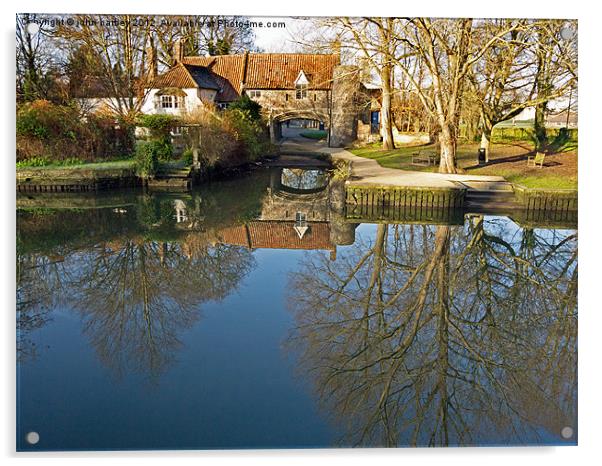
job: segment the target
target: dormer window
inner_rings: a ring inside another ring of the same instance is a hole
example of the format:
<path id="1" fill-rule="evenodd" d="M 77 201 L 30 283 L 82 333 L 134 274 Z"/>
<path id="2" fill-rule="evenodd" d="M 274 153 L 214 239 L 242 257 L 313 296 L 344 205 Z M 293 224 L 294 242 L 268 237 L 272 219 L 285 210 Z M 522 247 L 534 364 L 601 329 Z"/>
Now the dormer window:
<path id="1" fill-rule="evenodd" d="M 296 99 L 303 99 L 307 98 L 307 93 L 308 85 L 306 84 L 297 84 L 296 87 Z"/>
<path id="2" fill-rule="evenodd" d="M 298 76 L 295 82 L 295 95 L 296 99 L 304 99 L 308 97 L 308 88 L 309 82 L 305 74 L 302 70 Z"/>

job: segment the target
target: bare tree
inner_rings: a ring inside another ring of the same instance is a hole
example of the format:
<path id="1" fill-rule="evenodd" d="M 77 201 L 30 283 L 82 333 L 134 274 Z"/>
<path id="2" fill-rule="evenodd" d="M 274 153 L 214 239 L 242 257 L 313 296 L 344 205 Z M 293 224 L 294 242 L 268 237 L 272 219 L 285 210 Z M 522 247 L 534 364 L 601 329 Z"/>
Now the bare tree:
<path id="1" fill-rule="evenodd" d="M 139 112 L 143 102 L 141 75 L 141 70 L 145 70 L 145 52 L 151 31 L 151 24 L 146 18 L 129 15 L 116 15 L 108 17 L 101 15 L 80 15 L 75 18 L 74 26 L 62 25 L 56 30 L 56 35 L 64 40 L 66 48 L 78 45 L 84 46 L 95 53 L 100 67 L 97 74 L 99 80 L 107 95 L 111 109 L 123 117 L 131 119 Z"/>
<path id="2" fill-rule="evenodd" d="M 160 16 L 152 18 L 152 30 L 154 41 L 157 47 L 157 58 L 162 65 L 169 67 L 175 65 L 177 43 L 182 39 L 184 48 L 184 55 L 223 55 L 241 53 L 247 51 L 253 51 L 255 47 L 255 35 L 252 29 L 244 26 L 250 18 L 239 16 Z"/>
<path id="3" fill-rule="evenodd" d="M 360 18 L 330 17 L 310 20 L 306 23 L 302 23 L 303 27 L 296 32 L 294 39 L 303 52 L 338 53 L 343 61 L 360 63 L 364 79 L 370 79 L 371 72 L 375 71 L 379 78 L 382 90 L 381 107 L 380 111 L 383 142 L 383 149 L 394 149 L 392 107 L 393 103 L 394 67 L 393 57 L 396 49 L 396 34 L 394 30 L 397 23 L 393 18 Z M 360 101 L 360 107 L 370 105 L 370 98 Z"/>
<path id="4" fill-rule="evenodd" d="M 476 40 L 487 40 L 488 36 L 495 35 L 497 31 L 510 29 L 513 22 L 517 27 L 488 49 L 481 59 L 475 65 L 469 78 L 475 96 L 476 106 L 481 128 L 481 148 L 485 149 L 488 161 L 489 157 L 492 129 L 498 123 L 511 119 L 529 107 L 539 108 L 538 120 L 542 128 L 544 124 L 545 108 L 550 101 L 565 96 L 576 80 L 576 53 L 569 53 L 575 46 L 570 44 L 573 39 L 560 39 L 558 30 L 567 27 L 567 23 L 560 22 L 554 26 L 554 22 L 549 21 L 511 20 L 491 20 L 484 24 L 485 34 Z M 550 38 L 551 30 L 556 30 L 557 40 L 553 47 L 542 42 Z M 549 85 L 544 85 L 542 76 L 548 76 Z M 543 28 L 545 35 L 540 32 Z"/>
<path id="5" fill-rule="evenodd" d="M 480 42 L 474 41 L 475 29 L 483 29 L 482 23 L 469 19 L 439 19 L 417 18 L 403 21 L 403 26 L 398 39 L 402 45 L 398 50 L 399 55 L 396 61 L 399 68 L 413 85 L 424 106 L 433 116 L 439 131 L 440 157 L 439 172 L 452 173 L 457 172 L 456 155 L 456 148 L 459 126 L 459 121 L 468 74 L 476 63 L 488 49 L 500 41 L 517 26 L 513 23 Z M 420 61 L 428 71 L 428 85 L 417 81 L 415 77 L 415 66 L 410 67 L 404 59 L 409 55 Z"/>
<path id="6" fill-rule="evenodd" d="M 51 42 L 51 28 L 45 20 L 45 15 L 30 14 L 26 13 L 16 15 L 16 70 L 17 100 L 27 100 L 41 99 L 54 100 L 60 92 L 58 81 L 60 77 L 57 60 L 58 56 Z"/>
<path id="7" fill-rule="evenodd" d="M 565 31 L 575 26 L 569 22 L 557 20 L 536 23 L 535 33 L 537 41 L 534 47 L 534 53 L 537 66 L 535 77 L 535 85 L 538 101 L 535 106 L 535 115 L 534 128 L 537 141 L 537 150 L 543 150 L 547 142 L 545 123 L 549 101 L 568 91 L 574 84 L 577 78 L 577 53 L 576 32 L 570 37 L 563 37 Z"/>

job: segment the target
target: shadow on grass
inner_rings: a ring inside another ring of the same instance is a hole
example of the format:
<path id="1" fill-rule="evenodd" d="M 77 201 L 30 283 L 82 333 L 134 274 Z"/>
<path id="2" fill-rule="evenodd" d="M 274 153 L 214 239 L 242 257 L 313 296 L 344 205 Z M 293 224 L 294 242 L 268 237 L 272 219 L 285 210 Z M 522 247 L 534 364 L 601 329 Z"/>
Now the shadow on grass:
<path id="1" fill-rule="evenodd" d="M 483 165 L 476 165 L 468 166 L 464 167 L 465 170 L 469 170 L 474 169 L 486 167 L 493 166 L 501 164 L 519 162 L 527 160 L 528 156 L 533 154 L 533 152 L 529 152 L 527 153 L 499 158 L 490 160 L 487 164 Z"/>
<path id="2" fill-rule="evenodd" d="M 571 139 L 570 134 L 567 128 L 561 128 L 558 133 L 554 138 L 546 147 L 546 152 L 553 153 L 558 153 L 571 151 L 577 149 L 577 141 Z"/>

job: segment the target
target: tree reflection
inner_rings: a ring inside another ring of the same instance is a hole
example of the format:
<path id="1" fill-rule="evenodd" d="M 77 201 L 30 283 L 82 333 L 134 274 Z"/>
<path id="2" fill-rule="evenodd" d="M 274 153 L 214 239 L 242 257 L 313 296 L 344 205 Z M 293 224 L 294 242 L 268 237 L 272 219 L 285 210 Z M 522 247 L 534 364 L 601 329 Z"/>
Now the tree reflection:
<path id="1" fill-rule="evenodd" d="M 154 200 L 146 198 L 133 209 L 106 209 L 100 226 L 90 225 L 82 231 L 98 232 L 87 237 L 80 232 L 87 219 L 92 225 L 99 214 L 96 210 L 76 213 L 78 233 L 70 235 L 70 223 L 64 224 L 62 214 L 46 212 L 42 215 L 23 213 L 20 224 L 17 254 L 17 303 L 18 353 L 21 358 L 35 354 L 35 346 L 28 335 L 48 321 L 54 308 L 61 305 L 78 312 L 83 318 L 84 330 L 102 361 L 118 376 L 131 372 L 138 372 L 153 378 L 161 374 L 174 359 L 181 342 L 180 335 L 200 318 L 201 303 L 226 298 L 255 265 L 252 252 L 245 248 L 216 243 L 212 226 L 199 212 L 197 199 L 175 200 L 171 198 Z M 112 234 L 111 225 L 127 221 L 133 227 L 125 230 L 118 229 Z M 46 234 L 57 230 L 63 235 L 55 241 Z"/>
<path id="2" fill-rule="evenodd" d="M 81 313 L 85 322 L 85 330 L 102 359 L 119 373 L 125 370 L 141 371 L 153 375 L 160 374 L 172 360 L 176 351 L 180 346 L 178 335 L 198 321 L 201 302 L 223 299 L 253 267 L 253 259 L 249 252 L 242 248 L 223 246 L 208 247 L 191 256 L 180 243 L 127 240 L 117 246 L 100 245 L 80 261 L 81 271 L 73 284 L 73 307 Z"/>
<path id="3" fill-rule="evenodd" d="M 359 241 L 334 263 L 321 255 L 310 256 L 290 281 L 290 302 L 298 324 L 294 341 L 301 343 L 303 369 L 312 372 L 321 401 L 345 428 L 345 442 L 357 445 L 434 445 L 541 442 L 558 435 L 563 426 L 575 427 L 576 395 L 576 323 L 577 255 L 575 234 L 512 229 L 509 222 L 487 222 L 477 216 L 465 228 L 378 225 L 374 242 Z"/>
<path id="4" fill-rule="evenodd" d="M 17 266 L 16 270 L 17 286 L 16 304 L 17 318 L 17 356 L 21 361 L 36 357 L 36 346 L 29 336 L 31 332 L 44 326 L 50 319 L 50 313 L 60 295 L 55 292 L 61 289 L 63 281 L 64 271 L 61 257 L 51 256 L 43 256 L 32 254 L 25 254 L 17 249 Z"/>

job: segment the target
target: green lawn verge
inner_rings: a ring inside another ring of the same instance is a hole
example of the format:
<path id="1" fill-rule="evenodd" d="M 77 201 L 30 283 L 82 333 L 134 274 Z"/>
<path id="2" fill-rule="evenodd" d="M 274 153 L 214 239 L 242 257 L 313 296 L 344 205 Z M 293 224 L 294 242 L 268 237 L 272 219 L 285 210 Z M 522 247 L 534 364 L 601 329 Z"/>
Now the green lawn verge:
<path id="1" fill-rule="evenodd" d="M 546 176 L 511 175 L 509 175 L 504 177 L 512 183 L 520 185 L 527 188 L 538 189 L 572 189 L 576 190 L 578 186 L 577 177 Z"/>
<path id="2" fill-rule="evenodd" d="M 33 166 L 29 166 L 24 163 L 18 164 L 17 169 L 36 170 L 44 171 L 53 170 L 79 170 L 83 169 L 90 170 L 124 169 L 132 168 L 136 165 L 134 159 L 127 159 L 125 160 L 117 160 L 101 162 L 97 162 L 73 164 L 66 165 L 62 164 L 50 164 L 42 166 L 37 165 Z"/>
<path id="3" fill-rule="evenodd" d="M 435 151 L 434 145 L 407 147 L 402 147 L 391 150 L 383 150 L 380 144 L 372 144 L 364 147 L 348 149 L 355 155 L 375 160 L 383 167 L 408 170 L 421 171 L 436 171 L 436 167 L 425 167 L 411 164 L 412 154 L 420 150 L 425 151 Z"/>
<path id="4" fill-rule="evenodd" d="M 322 130 L 308 130 L 300 133 L 300 136 L 310 139 L 321 140 L 321 139 L 325 139 L 327 136 L 327 132 Z"/>

